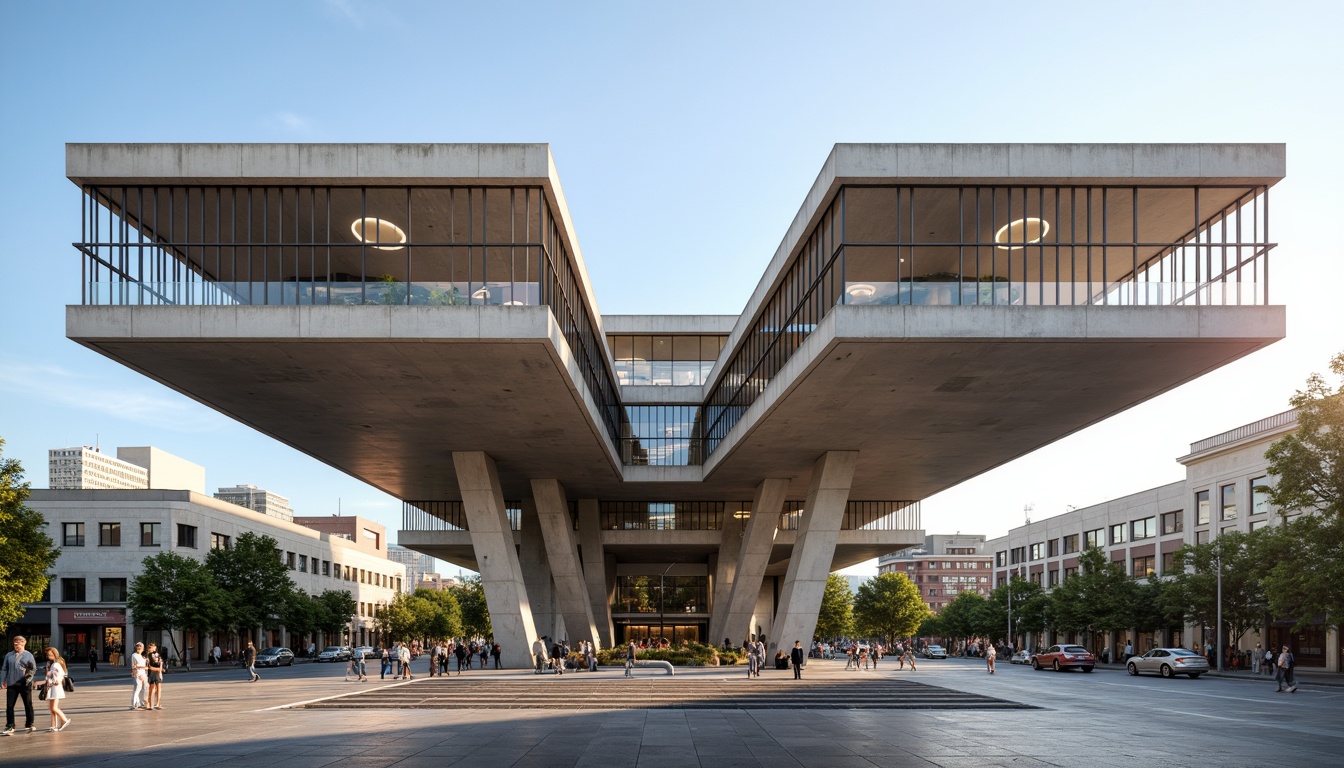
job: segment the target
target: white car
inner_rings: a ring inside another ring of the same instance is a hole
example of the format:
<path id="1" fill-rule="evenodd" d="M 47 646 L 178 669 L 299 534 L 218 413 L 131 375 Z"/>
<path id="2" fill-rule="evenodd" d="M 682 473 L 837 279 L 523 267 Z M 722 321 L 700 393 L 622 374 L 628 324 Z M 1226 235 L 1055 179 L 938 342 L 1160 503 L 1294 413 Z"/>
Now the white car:
<path id="1" fill-rule="evenodd" d="M 353 655 L 356 658 L 366 659 L 374 657 L 374 648 L 371 646 L 359 646 L 354 648 Z"/>
<path id="2" fill-rule="evenodd" d="M 941 645 L 929 645 L 924 648 L 923 654 L 926 659 L 947 659 L 947 652 Z"/>
<path id="3" fill-rule="evenodd" d="M 1015 664 L 1031 665 L 1033 654 L 1026 650 L 1019 650 L 1012 655 L 1010 659 L 1010 663 Z"/>

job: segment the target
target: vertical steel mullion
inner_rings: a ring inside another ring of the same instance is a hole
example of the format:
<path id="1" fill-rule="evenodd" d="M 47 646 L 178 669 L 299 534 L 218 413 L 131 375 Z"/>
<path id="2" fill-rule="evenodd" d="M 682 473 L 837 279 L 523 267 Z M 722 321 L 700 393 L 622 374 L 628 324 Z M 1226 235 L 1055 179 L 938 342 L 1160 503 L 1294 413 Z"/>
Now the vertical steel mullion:
<path id="1" fill-rule="evenodd" d="M 1093 191 L 1092 187 L 1086 187 L 1085 203 L 1087 220 L 1086 227 L 1087 259 L 1087 281 L 1088 301 L 1089 305 L 1094 302 L 1093 295 L 1093 282 L 1091 252 L 1093 244 L 1092 203 Z"/>
<path id="2" fill-rule="evenodd" d="M 139 282 L 137 289 L 137 304 L 143 305 L 146 297 L 145 286 L 144 231 L 144 186 L 137 187 L 141 227 L 137 229 L 137 268 L 136 272 Z M 155 207 L 157 213 L 157 201 Z"/>
<path id="3" fill-rule="evenodd" d="M 333 275 L 331 266 L 332 258 L 332 245 L 331 228 L 332 216 L 331 212 L 332 206 L 332 187 L 328 186 L 324 188 L 325 200 L 324 246 L 326 263 L 325 267 L 326 305 L 331 305 Z"/>
<path id="4" fill-rule="evenodd" d="M 247 225 L 246 229 L 247 247 L 247 270 L 248 292 L 248 305 L 255 305 L 254 261 L 254 239 L 253 235 L 254 187 L 246 186 L 247 196 Z"/>
<path id="5" fill-rule="evenodd" d="M 996 305 L 997 253 L 998 248 L 997 235 L 997 187 L 991 186 L 990 190 L 991 194 L 991 224 L 990 228 L 995 234 L 991 235 L 990 251 L 991 259 L 991 267 L 990 306 Z M 1008 244 L 1011 245 L 1011 227 L 1008 231 Z M 1009 288 L 1011 292 L 1011 282 Z"/>
<path id="6" fill-rule="evenodd" d="M 1235 249 L 1236 271 L 1236 287 L 1235 292 L 1237 305 L 1241 305 L 1242 286 L 1244 242 L 1242 228 L 1244 195 L 1236 200 L 1236 222 L 1234 230 L 1234 235 L 1236 243 Z"/>
<path id="7" fill-rule="evenodd" d="M 1139 199 L 1138 187 L 1134 186 L 1132 190 L 1132 263 L 1132 270 L 1131 275 L 1134 293 L 1134 304 L 1138 305 L 1138 293 L 1139 287 L 1138 282 L 1137 263 L 1139 236 L 1139 225 L 1138 221 Z M 1147 295 L 1145 289 L 1145 305 L 1147 302 Z M 1147 269 L 1145 275 L 1145 284 L 1147 281 Z"/>
<path id="8" fill-rule="evenodd" d="M 1108 257 L 1109 237 L 1108 233 L 1109 219 L 1109 187 L 1102 187 L 1101 217 L 1102 231 L 1102 267 L 1103 293 L 1103 305 L 1109 304 L 1109 280 Z"/>
<path id="9" fill-rule="evenodd" d="M 1227 259 L 1227 211 L 1225 207 L 1220 215 L 1220 234 L 1221 244 L 1220 251 L 1221 265 L 1219 273 L 1220 276 L 1219 281 L 1223 286 L 1222 293 L 1224 303 L 1226 300 L 1226 290 L 1228 266 Z"/>
<path id="10" fill-rule="evenodd" d="M 977 307 L 980 303 L 980 281 L 983 276 L 981 261 L 981 255 L 982 245 L 980 236 L 982 232 L 982 212 L 981 199 L 983 187 L 975 186 L 975 261 L 976 265 L 975 274 L 975 294 Z M 991 275 L 991 294 L 993 289 L 993 280 Z"/>
<path id="11" fill-rule="evenodd" d="M 958 186 L 958 193 L 958 295 L 956 304 L 961 306 L 964 302 L 965 284 L 964 243 L 965 239 L 964 230 L 964 186 Z"/>
<path id="12" fill-rule="evenodd" d="M 222 187 L 216 184 L 215 189 L 216 204 L 215 215 L 215 227 L 216 231 L 215 244 L 216 267 L 214 273 L 214 279 L 211 290 L 213 302 L 219 300 L 219 284 L 222 274 L 222 244 L 223 240 L 222 231 Z"/>
<path id="13" fill-rule="evenodd" d="M 1199 246 L 1201 234 L 1200 229 L 1200 189 L 1197 185 L 1193 190 L 1194 198 L 1194 220 L 1193 225 L 1195 238 L 1194 252 L 1195 270 L 1194 288 L 1196 306 L 1200 305 L 1201 282 L 1200 277 L 1200 251 Z"/>
<path id="14" fill-rule="evenodd" d="M 1006 303 L 1011 305 L 1011 300 L 1013 284 L 1012 278 L 1013 274 L 1013 232 L 1011 228 L 1014 220 L 1012 215 L 1013 189 L 1010 185 L 1006 190 L 1007 201 L 1006 206 L 1006 220 L 1008 224 L 1007 274 L 1008 290 L 1006 297 Z M 1025 256 L 1026 242 L 1026 188 L 1023 186 L 1022 190 L 1024 198 L 1022 219 L 1023 223 L 1023 243 L 1021 247 Z"/>
<path id="15" fill-rule="evenodd" d="M 406 231 L 407 235 L 405 276 L 406 290 L 405 304 L 410 305 L 412 292 L 412 259 L 413 239 L 412 189 L 408 185 L 405 189 L 406 193 L 406 218 L 407 224 Z"/>
<path id="16" fill-rule="evenodd" d="M 89 261 L 88 255 L 89 245 L 87 219 L 88 200 L 89 194 L 87 185 L 81 185 L 81 220 L 80 243 L 81 258 L 80 262 L 81 272 L 81 306 L 90 304 L 88 283 Z"/>
<path id="17" fill-rule="evenodd" d="M 367 304 L 367 227 L 367 188 L 361 185 L 361 219 L 360 223 L 361 231 L 361 256 L 360 289 L 360 305 Z"/>
<path id="18" fill-rule="evenodd" d="M 1060 269 L 1061 265 L 1060 256 L 1060 249 L 1057 244 L 1054 249 L 1055 261 L 1055 306 L 1060 305 Z M 1055 204 L 1054 219 L 1058 231 L 1058 223 L 1060 219 L 1060 187 L 1054 187 L 1054 200 Z M 1057 230 L 1056 241 L 1058 243 L 1059 235 Z"/>
<path id="19" fill-rule="evenodd" d="M 1044 277 L 1044 260 L 1045 234 L 1042 230 L 1042 235 L 1038 240 L 1037 248 L 1038 252 L 1038 271 L 1037 276 L 1039 304 L 1044 305 L 1045 288 Z M 1043 224 L 1049 226 L 1045 222 L 1044 193 L 1044 187 L 1037 187 L 1038 197 L 1037 213 Z M 1024 280 L 1026 280 L 1025 269 L 1025 260 L 1024 263 Z M 1027 303 L 1024 295 L 1024 305 Z"/>
<path id="20" fill-rule="evenodd" d="M 1272 242 L 1270 235 L 1270 223 L 1269 190 L 1268 186 L 1262 186 L 1261 196 L 1263 200 L 1263 241 L 1265 245 L 1263 256 L 1264 287 L 1263 291 L 1264 303 L 1268 306 L 1269 300 L 1269 249 Z"/>

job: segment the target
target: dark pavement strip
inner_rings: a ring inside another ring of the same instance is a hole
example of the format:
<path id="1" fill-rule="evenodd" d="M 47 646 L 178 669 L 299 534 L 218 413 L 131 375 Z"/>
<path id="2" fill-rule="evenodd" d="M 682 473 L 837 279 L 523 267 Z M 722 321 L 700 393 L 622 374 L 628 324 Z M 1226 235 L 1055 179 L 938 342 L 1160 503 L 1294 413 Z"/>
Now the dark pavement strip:
<path id="1" fill-rule="evenodd" d="M 293 705 L 305 709 L 372 709 L 395 708 L 453 709 L 930 709 L 1036 709 L 1031 705 L 902 680 L 871 679 L 860 682 L 725 679 L 713 680 L 611 680 L 597 681 L 554 679 L 523 681 L 468 681 L 439 678 L 414 681 L 405 685 L 345 695 Z"/>

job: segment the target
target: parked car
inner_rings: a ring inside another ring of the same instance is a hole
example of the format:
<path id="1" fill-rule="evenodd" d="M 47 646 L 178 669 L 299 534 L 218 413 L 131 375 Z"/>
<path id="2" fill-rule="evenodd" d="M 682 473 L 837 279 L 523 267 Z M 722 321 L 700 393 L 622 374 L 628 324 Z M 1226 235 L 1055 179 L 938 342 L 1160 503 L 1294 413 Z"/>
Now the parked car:
<path id="1" fill-rule="evenodd" d="M 947 659 L 947 652 L 941 645 L 929 645 L 924 648 L 923 654 L 925 658 L 932 659 Z"/>
<path id="2" fill-rule="evenodd" d="M 1010 663 L 1015 664 L 1031 664 L 1032 662 L 1033 655 L 1030 651 L 1024 650 L 1019 650 L 1012 655 L 1010 659 Z"/>
<path id="3" fill-rule="evenodd" d="M 375 654 L 373 646 L 357 646 L 353 652 L 355 657 L 366 659 L 373 658 Z"/>
<path id="4" fill-rule="evenodd" d="M 341 646 L 326 646 L 317 656 L 317 662 L 336 662 L 349 661 L 352 656 L 351 649 Z"/>
<path id="5" fill-rule="evenodd" d="M 1196 679 L 1202 674 L 1210 670 L 1207 658 L 1193 651 L 1182 648 L 1155 648 L 1140 656 L 1132 656 L 1125 665 L 1130 675 L 1137 675 L 1146 672 L 1159 674 L 1163 677 L 1170 678 L 1180 674 L 1186 674 L 1192 679 Z"/>
<path id="6" fill-rule="evenodd" d="M 256 666 L 270 666 L 274 667 L 283 666 L 290 666 L 293 664 L 294 654 L 290 649 L 282 647 L 269 647 L 258 652 L 256 659 Z"/>
<path id="7" fill-rule="evenodd" d="M 1036 654 L 1032 659 L 1032 668 L 1038 671 L 1048 667 L 1058 672 L 1071 668 L 1077 668 L 1089 673 L 1093 671 L 1096 663 L 1096 657 L 1081 645 L 1052 645 L 1045 652 Z"/>

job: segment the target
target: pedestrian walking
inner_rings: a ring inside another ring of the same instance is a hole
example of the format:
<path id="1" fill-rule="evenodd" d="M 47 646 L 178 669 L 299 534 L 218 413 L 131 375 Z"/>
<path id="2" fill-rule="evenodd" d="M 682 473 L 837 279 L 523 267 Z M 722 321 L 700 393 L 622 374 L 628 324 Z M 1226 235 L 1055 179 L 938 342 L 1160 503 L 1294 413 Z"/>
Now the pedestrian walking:
<path id="1" fill-rule="evenodd" d="M 401 643 L 398 648 L 398 657 L 403 679 L 409 680 L 413 678 L 410 667 L 411 655 L 410 649 L 405 643 Z"/>
<path id="2" fill-rule="evenodd" d="M 148 695 L 145 708 L 158 710 L 162 709 L 161 702 L 161 691 L 164 673 L 166 665 L 162 655 L 156 644 L 151 642 L 148 646 L 146 657 L 147 669 Z"/>
<path id="3" fill-rule="evenodd" d="M 0 668 L 0 689 L 6 690 L 6 721 L 4 729 L 0 734 L 5 736 L 12 735 L 15 730 L 15 706 L 18 701 L 22 701 L 25 713 L 25 729 L 29 732 L 35 731 L 32 698 L 33 681 L 36 673 L 36 661 L 32 654 L 26 650 L 26 637 L 16 636 L 13 640 L 13 651 L 7 653 Z"/>
<path id="4" fill-rule="evenodd" d="M 993 644 L 988 644 L 984 650 L 988 672 L 991 675 L 995 673 L 995 664 L 997 652 Z"/>
<path id="5" fill-rule="evenodd" d="M 637 657 L 637 649 L 634 639 L 629 641 L 626 651 L 625 670 L 624 676 L 628 678 L 633 677 L 633 670 Z"/>
<path id="6" fill-rule="evenodd" d="M 1277 669 L 1276 678 L 1278 685 L 1276 692 L 1286 692 L 1295 693 L 1298 686 L 1295 679 L 1295 658 L 1285 643 L 1276 664 Z"/>
<path id="7" fill-rule="evenodd" d="M 794 679 L 801 679 L 801 671 L 805 661 L 805 654 L 801 646 L 801 642 L 796 640 L 790 654 L 790 659 L 793 669 L 794 675 Z"/>
<path id="8" fill-rule="evenodd" d="M 88 660 L 91 673 L 96 673 L 99 659 L 99 654 L 97 648 L 90 648 L 88 656 Z"/>
<path id="9" fill-rule="evenodd" d="M 1261 643 L 1257 642 L 1254 650 L 1251 655 L 1252 671 L 1253 675 L 1259 675 L 1262 663 L 1263 662 L 1264 650 Z"/>
<path id="10" fill-rule="evenodd" d="M 134 652 L 130 657 L 131 671 L 134 687 L 130 710 L 147 709 L 148 686 L 147 659 L 143 654 L 144 648 L 144 643 L 135 643 Z"/>
<path id="11" fill-rule="evenodd" d="M 42 688 L 42 697 L 47 701 L 51 720 L 50 732 L 62 731 L 70 724 L 70 719 L 61 709 L 61 703 L 66 697 L 65 683 L 68 675 L 68 671 L 65 660 L 54 647 L 48 647 L 45 652 L 46 666 L 44 679 L 35 684 Z"/>
<path id="12" fill-rule="evenodd" d="M 256 672 L 255 667 L 257 652 L 252 641 L 249 639 L 243 652 L 243 664 L 248 673 L 250 682 L 255 682 L 260 680 L 259 676 Z"/>
<path id="13" fill-rule="evenodd" d="M 535 665 L 534 674 L 542 674 L 548 660 L 546 645 L 542 637 L 538 637 L 532 645 L 532 650 Z"/>
<path id="14" fill-rule="evenodd" d="M 493 659 L 494 669 L 503 669 L 502 664 L 502 646 L 497 640 L 491 644 L 491 651 Z"/>
<path id="15" fill-rule="evenodd" d="M 905 653 L 903 657 L 903 661 L 908 661 L 910 668 L 912 672 L 917 671 L 915 661 L 915 657 L 913 652 L 913 648 L 911 645 L 907 645 L 905 649 Z"/>

